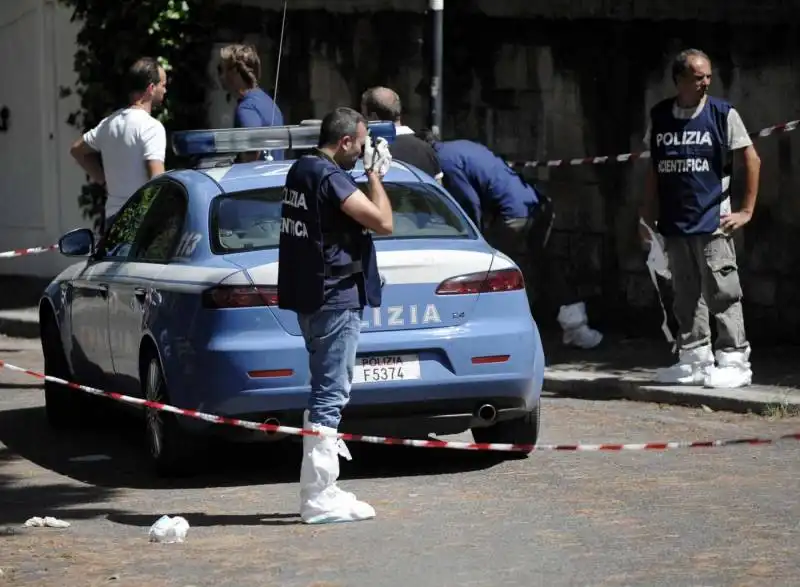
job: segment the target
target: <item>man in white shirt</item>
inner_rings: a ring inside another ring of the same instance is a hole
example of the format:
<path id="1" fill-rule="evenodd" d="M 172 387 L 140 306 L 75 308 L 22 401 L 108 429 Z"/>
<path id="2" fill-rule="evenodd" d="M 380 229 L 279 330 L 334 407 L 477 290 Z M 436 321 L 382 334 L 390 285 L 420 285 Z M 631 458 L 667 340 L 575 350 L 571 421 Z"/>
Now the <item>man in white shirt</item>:
<path id="1" fill-rule="evenodd" d="M 105 205 L 103 233 L 111 223 L 113 218 L 134 192 L 150 179 L 165 171 L 166 133 L 163 125 L 151 115 L 153 107 L 162 104 L 166 91 L 166 73 L 154 58 L 144 57 L 135 62 L 127 72 L 126 80 L 129 93 L 129 105 L 112 113 L 74 143 L 71 148 L 71 154 L 94 182 L 106 186 L 107 198 Z"/>

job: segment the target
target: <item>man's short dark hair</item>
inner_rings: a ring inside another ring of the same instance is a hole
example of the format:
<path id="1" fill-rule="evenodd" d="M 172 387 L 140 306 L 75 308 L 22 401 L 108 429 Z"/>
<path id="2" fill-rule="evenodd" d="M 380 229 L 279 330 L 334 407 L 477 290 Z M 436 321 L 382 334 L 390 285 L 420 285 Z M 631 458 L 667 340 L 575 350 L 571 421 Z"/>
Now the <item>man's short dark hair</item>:
<path id="1" fill-rule="evenodd" d="M 339 107 L 326 115 L 323 119 L 321 124 L 318 147 L 337 144 L 342 138 L 348 136 L 355 137 L 357 133 L 358 124 L 362 123 L 366 125 L 366 121 L 365 117 L 355 110 L 347 107 Z"/>
<path id="2" fill-rule="evenodd" d="M 415 136 L 420 139 L 431 145 L 437 142 L 442 141 L 438 134 L 431 129 L 423 128 L 415 133 Z"/>
<path id="3" fill-rule="evenodd" d="M 155 58 L 148 57 L 142 57 L 135 62 L 129 69 L 126 76 L 126 83 L 128 94 L 135 94 L 145 92 L 150 84 L 158 84 L 160 81 L 160 66 Z"/>
<path id="4" fill-rule="evenodd" d="M 401 119 L 402 111 L 402 105 L 401 100 L 397 93 L 387 88 L 378 86 L 367 89 L 362 95 L 361 103 L 367 115 L 376 114 L 379 120 L 397 122 Z"/>
<path id="5" fill-rule="evenodd" d="M 690 48 L 682 51 L 675 56 L 672 65 L 672 78 L 674 83 L 677 83 L 678 79 L 687 71 L 689 70 L 689 60 L 693 57 L 700 57 L 706 59 L 710 64 L 711 61 L 707 54 L 701 50 L 692 48 Z"/>

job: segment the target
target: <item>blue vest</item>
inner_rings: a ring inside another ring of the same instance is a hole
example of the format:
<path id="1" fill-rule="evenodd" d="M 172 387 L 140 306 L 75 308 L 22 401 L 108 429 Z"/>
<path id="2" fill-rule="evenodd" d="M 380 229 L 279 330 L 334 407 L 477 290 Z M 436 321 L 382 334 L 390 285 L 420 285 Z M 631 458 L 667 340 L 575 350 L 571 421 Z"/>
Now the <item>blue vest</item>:
<path id="1" fill-rule="evenodd" d="M 329 309 L 359 309 L 365 306 L 379 307 L 381 303 L 381 286 L 374 246 L 370 232 L 340 210 L 338 203 L 321 189 L 322 180 L 341 169 L 323 153 L 303 156 L 294 163 L 287 174 L 282 207 L 282 221 L 279 245 L 278 291 L 279 307 L 299 313 L 309 313 Z M 349 175 L 355 191 L 358 186 Z"/>
<path id="2" fill-rule="evenodd" d="M 651 156 L 656 173 L 659 208 L 658 231 L 665 236 L 701 234 L 711 234 L 720 227 L 720 205 L 729 195 L 729 190 L 722 191 L 722 177 L 731 175 L 731 163 L 728 151 L 728 132 L 727 117 L 731 107 L 727 102 L 707 96 L 706 104 L 696 118 L 687 120 L 674 118 L 672 111 L 674 99 L 665 100 L 652 107 L 650 144 Z"/>

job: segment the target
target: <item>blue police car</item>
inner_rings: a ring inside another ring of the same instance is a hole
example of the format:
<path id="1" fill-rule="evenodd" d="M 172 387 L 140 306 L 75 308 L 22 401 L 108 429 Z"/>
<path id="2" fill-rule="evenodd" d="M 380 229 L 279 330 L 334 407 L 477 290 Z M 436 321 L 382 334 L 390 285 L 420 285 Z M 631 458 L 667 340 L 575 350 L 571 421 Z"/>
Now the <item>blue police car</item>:
<path id="1" fill-rule="evenodd" d="M 292 161 L 233 164 L 230 152 L 265 149 L 301 149 L 315 146 L 320 127 L 300 125 L 262 129 L 233 129 L 177 133 L 172 142 L 176 152 L 198 156 L 196 165 L 157 176 L 134 194 L 98 241 L 91 230 L 83 228 L 66 233 L 59 241 L 61 254 L 83 258 L 53 279 L 40 301 L 41 338 L 47 374 L 108 390 L 218 415 L 300 427 L 309 392 L 308 359 L 295 314 L 277 308 L 278 249 L 284 181 Z M 453 198 L 435 180 L 414 167 L 395 161 L 383 180 L 394 211 L 394 234 L 374 239 L 383 289 L 382 307 L 365 309 L 351 396 L 340 429 L 347 432 L 412 437 L 472 431 L 475 441 L 534 444 L 538 437 L 544 358 L 539 332 L 532 318 L 521 272 L 508 257 L 490 247 Z M 277 439 L 279 435 L 257 434 L 145 408 L 146 439 L 157 472 L 170 475 L 188 462 L 206 433 L 217 432 L 236 440 Z M 48 382 L 45 389 L 47 418 L 54 427 L 79 425 L 116 404 Z M 394 125 L 371 122 L 369 132 L 393 138 Z M 366 181 L 360 164 L 351 172 L 358 181 Z"/>

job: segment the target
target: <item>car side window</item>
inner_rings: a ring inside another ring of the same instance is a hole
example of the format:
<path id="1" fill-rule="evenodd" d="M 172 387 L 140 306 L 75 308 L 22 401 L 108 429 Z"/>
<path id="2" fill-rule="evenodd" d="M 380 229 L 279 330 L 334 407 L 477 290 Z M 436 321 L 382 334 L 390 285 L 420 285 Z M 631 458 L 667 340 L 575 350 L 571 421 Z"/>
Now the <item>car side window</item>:
<path id="1" fill-rule="evenodd" d="M 131 261 L 164 263 L 168 262 L 173 256 L 185 222 L 188 203 L 188 198 L 182 186 L 172 181 L 166 181 L 157 197 L 149 209 L 138 231 L 130 258 Z"/>
<path id="2" fill-rule="evenodd" d="M 133 195 L 115 217 L 113 222 L 104 238 L 97 258 L 108 259 L 126 259 L 132 248 L 138 231 L 147 212 L 164 185 L 159 183 L 144 186 Z"/>

